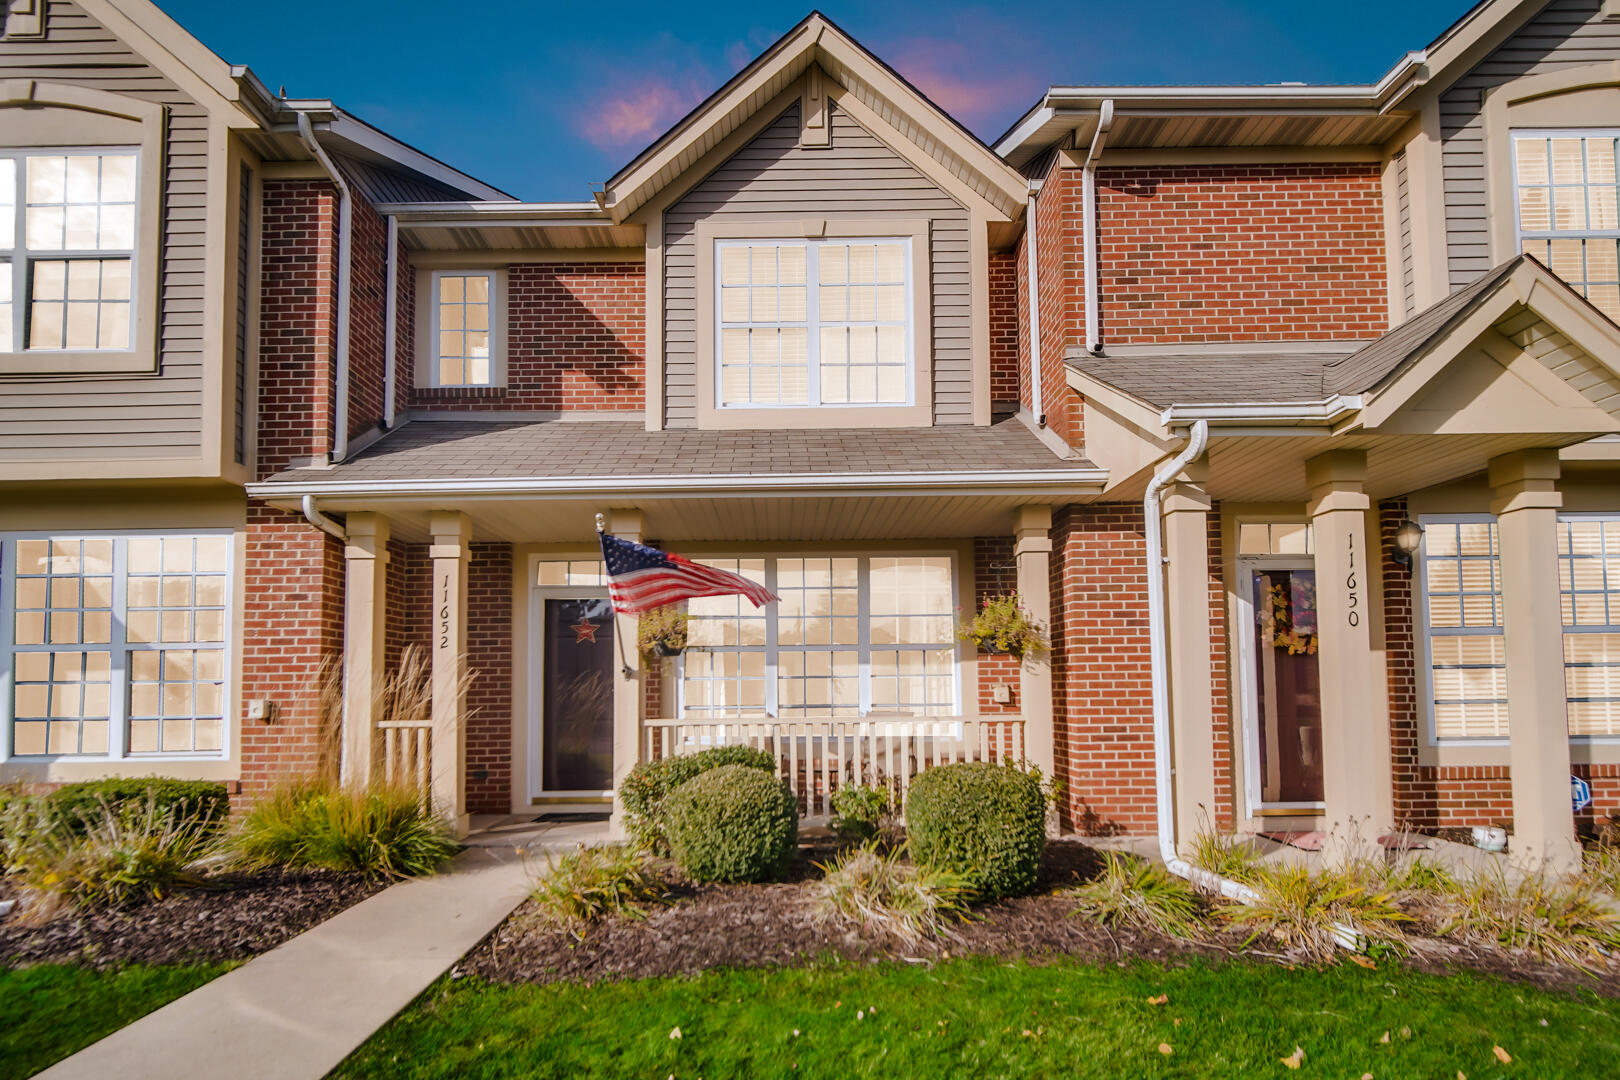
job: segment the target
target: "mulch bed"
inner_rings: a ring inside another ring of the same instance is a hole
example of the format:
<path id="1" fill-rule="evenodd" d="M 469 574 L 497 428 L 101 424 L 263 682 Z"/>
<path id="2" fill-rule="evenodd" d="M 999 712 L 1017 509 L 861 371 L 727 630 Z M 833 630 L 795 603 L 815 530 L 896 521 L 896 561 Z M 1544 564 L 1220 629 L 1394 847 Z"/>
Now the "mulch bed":
<path id="1" fill-rule="evenodd" d="M 1244 935 L 1228 932 L 1200 944 L 1127 929 L 1107 929 L 1070 916 L 1073 901 L 1053 891 L 1091 877 L 1102 861 L 1095 850 L 1073 840 L 1049 843 L 1038 894 L 978 907 L 974 919 L 954 927 L 955 939 L 932 941 L 910 949 L 868 938 L 845 926 L 816 919 L 806 882 L 820 875 L 810 863 L 830 857 L 831 848 L 805 848 L 786 882 L 766 885 L 674 885 L 675 903 L 650 910 L 645 919 L 609 919 L 590 927 L 582 941 L 544 918 L 527 902 L 457 966 L 456 973 L 511 983 L 586 982 L 695 974 L 713 968 L 796 966 L 830 962 L 929 962 L 972 954 L 1040 963 L 1065 958 L 1100 964 L 1140 959 L 1171 963 L 1206 961 L 1293 963 L 1295 958 L 1265 953 L 1263 943 L 1243 948 Z M 1620 998 L 1620 979 L 1594 977 L 1581 971 L 1499 951 L 1473 950 L 1439 941 L 1426 941 L 1403 962 L 1414 969 L 1440 974 L 1465 969 L 1527 982 L 1546 989 L 1590 989 Z"/>
<path id="2" fill-rule="evenodd" d="M 205 963 L 244 959 L 265 952 L 380 890 L 388 884 L 327 870 L 278 870 L 225 874 L 210 878 L 208 886 L 180 890 L 166 899 L 117 910 L 64 910 L 41 925 L 28 925 L 14 913 L 0 920 L 0 968 L 40 963 L 63 963 L 105 967 L 128 963 L 157 964 Z"/>

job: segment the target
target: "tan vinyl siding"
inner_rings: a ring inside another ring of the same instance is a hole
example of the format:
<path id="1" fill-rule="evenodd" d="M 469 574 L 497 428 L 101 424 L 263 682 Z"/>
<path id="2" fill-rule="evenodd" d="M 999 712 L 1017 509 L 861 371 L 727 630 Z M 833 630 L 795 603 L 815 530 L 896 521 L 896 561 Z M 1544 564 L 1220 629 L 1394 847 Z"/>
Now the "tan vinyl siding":
<path id="1" fill-rule="evenodd" d="M 1395 155 L 1396 184 L 1399 236 L 1400 266 L 1403 314 L 1409 317 L 1416 312 L 1415 279 L 1411 209 L 1411 197 L 1406 153 L 1404 149 Z"/>
<path id="2" fill-rule="evenodd" d="M 782 219 L 791 231 L 802 218 L 872 219 L 923 218 L 931 221 L 932 342 L 934 419 L 939 424 L 972 424 L 972 349 L 969 214 L 961 205 L 843 111 L 832 108 L 832 148 L 799 148 L 799 107 L 797 103 L 664 213 L 664 307 L 665 424 L 673 429 L 696 426 L 698 362 L 696 348 L 695 226 L 702 219 Z"/>
<path id="3" fill-rule="evenodd" d="M 49 2 L 45 40 L 0 41 L 0 79 L 25 78 L 87 87 L 163 104 L 168 109 L 159 321 L 159 374 L 133 377 L 8 378 L 0 382 L 0 462 L 197 457 L 202 452 L 203 398 L 203 298 L 208 119 L 205 110 L 72 2 Z"/>
<path id="4" fill-rule="evenodd" d="M 1601 5 L 1594 0 L 1554 0 L 1440 97 L 1449 283 L 1454 291 L 1488 270 L 1492 264 L 1487 201 L 1482 92 L 1522 76 L 1541 74 L 1562 68 L 1620 59 L 1620 22 L 1604 22 Z"/>

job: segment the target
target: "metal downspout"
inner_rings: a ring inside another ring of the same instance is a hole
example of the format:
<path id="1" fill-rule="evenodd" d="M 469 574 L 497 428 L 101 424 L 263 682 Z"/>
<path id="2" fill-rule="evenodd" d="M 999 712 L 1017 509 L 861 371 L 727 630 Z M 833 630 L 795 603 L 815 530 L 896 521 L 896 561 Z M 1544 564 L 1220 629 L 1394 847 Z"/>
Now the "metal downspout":
<path id="1" fill-rule="evenodd" d="M 1105 147 L 1114 116 L 1114 100 L 1107 99 L 1102 102 L 1099 110 L 1098 125 L 1082 168 L 1082 204 L 1083 257 L 1086 351 L 1091 354 L 1096 355 L 1100 348 L 1099 303 L 1099 277 L 1097 247 L 1096 165 Z"/>
<path id="2" fill-rule="evenodd" d="M 341 542 L 346 542 L 347 536 L 345 528 L 334 519 L 317 508 L 315 495 L 305 494 L 301 503 L 303 514 L 308 522 Z"/>
<path id="3" fill-rule="evenodd" d="M 333 463 L 342 462 L 346 457 L 348 445 L 348 432 L 350 308 L 352 273 L 352 194 L 348 185 L 335 165 L 316 139 L 307 113 L 300 111 L 296 115 L 301 140 L 336 186 L 339 194 L 338 290 L 336 320 L 336 353 L 334 379 L 334 426 L 330 441 L 329 459 Z"/>
<path id="4" fill-rule="evenodd" d="M 1249 904 L 1258 897 L 1250 887 L 1195 867 L 1182 860 L 1177 853 L 1174 835 L 1175 821 L 1166 639 L 1163 525 L 1160 506 L 1162 488 L 1205 451 L 1208 437 L 1208 421 L 1198 420 L 1192 426 L 1189 439 L 1179 454 L 1156 471 L 1148 486 L 1143 500 L 1150 645 L 1151 695 L 1156 783 L 1157 824 L 1160 855 L 1168 870 L 1206 890 Z"/>

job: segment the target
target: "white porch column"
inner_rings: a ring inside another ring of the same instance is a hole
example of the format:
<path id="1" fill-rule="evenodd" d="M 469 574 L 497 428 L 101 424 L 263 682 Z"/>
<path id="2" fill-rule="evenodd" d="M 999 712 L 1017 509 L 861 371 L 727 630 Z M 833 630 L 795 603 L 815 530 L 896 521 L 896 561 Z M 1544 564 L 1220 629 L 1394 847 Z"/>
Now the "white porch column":
<path id="1" fill-rule="evenodd" d="M 1195 462 L 1162 494 L 1168 635 L 1170 698 L 1177 844 L 1185 843 L 1203 828 L 1213 831 L 1217 814 L 1215 791 L 1211 629 L 1208 526 L 1211 500 L 1200 484 L 1207 479 L 1207 461 Z"/>
<path id="2" fill-rule="evenodd" d="M 466 705 L 461 683 L 466 662 L 467 582 L 471 528 L 468 515 L 457 511 L 434 511 L 431 516 L 432 608 L 432 692 L 431 787 L 434 800 L 449 817 L 460 836 L 467 833 L 469 821 L 466 802 Z"/>
<path id="3" fill-rule="evenodd" d="M 1491 511 L 1497 516 L 1510 734 L 1510 759 L 1514 830 L 1512 844 L 1515 860 L 1527 868 L 1545 867 L 1550 873 L 1561 874 L 1579 869 L 1581 858 L 1575 836 L 1569 784 L 1570 766 L 1556 526 L 1562 496 L 1557 489 L 1560 467 L 1556 450 L 1536 449 L 1502 455 L 1489 461 L 1489 480 L 1495 492 Z"/>
<path id="4" fill-rule="evenodd" d="M 1371 648 L 1371 575 L 1377 571 L 1376 546 L 1368 543 L 1370 499 L 1362 489 L 1366 473 L 1366 452 L 1341 449 L 1320 455 L 1306 462 L 1315 551 L 1325 822 L 1329 835 L 1323 854 L 1329 864 L 1379 855 L 1378 836 L 1393 824 L 1391 749 L 1386 712 L 1375 699 L 1386 690 L 1374 678 Z"/>
<path id="5" fill-rule="evenodd" d="M 389 530 L 388 519 L 373 512 L 347 514 L 345 553 L 346 571 L 343 664 L 343 713 L 340 780 L 364 786 L 370 782 L 376 760 L 378 691 L 385 674 L 386 582 Z"/>
<path id="6" fill-rule="evenodd" d="M 1044 505 L 1028 505 L 1017 508 L 1015 521 L 1016 588 L 1022 603 L 1031 618 L 1051 636 L 1051 597 L 1050 554 L 1053 547 L 1050 535 L 1052 520 L 1051 507 Z M 1046 778 L 1052 778 L 1056 768 L 1051 668 L 1049 652 L 1024 657 L 1019 668 L 1019 693 L 1020 711 L 1024 721 L 1024 745 L 1027 762 L 1038 767 Z"/>
<path id="7" fill-rule="evenodd" d="M 624 839 L 626 835 L 620 791 L 627 774 L 640 760 L 643 739 L 642 718 L 643 692 L 641 662 L 636 644 L 638 617 L 633 615 L 616 615 L 613 693 L 614 736 L 612 773 L 614 794 L 610 833 L 614 839 Z M 607 531 L 616 537 L 640 543 L 644 533 L 644 519 L 640 510 L 618 509 L 609 511 Z"/>

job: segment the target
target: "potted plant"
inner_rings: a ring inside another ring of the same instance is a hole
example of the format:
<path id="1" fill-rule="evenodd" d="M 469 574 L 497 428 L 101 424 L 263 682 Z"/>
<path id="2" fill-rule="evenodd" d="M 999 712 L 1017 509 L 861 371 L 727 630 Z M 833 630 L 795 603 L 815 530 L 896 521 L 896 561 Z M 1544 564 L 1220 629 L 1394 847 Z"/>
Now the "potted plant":
<path id="1" fill-rule="evenodd" d="M 649 657 L 671 657 L 679 655 L 686 646 L 688 638 L 688 626 L 691 616 L 674 606 L 666 606 L 648 611 L 642 614 L 638 623 L 638 647 L 643 655 Z"/>
<path id="2" fill-rule="evenodd" d="M 997 654 L 1008 654 L 1020 659 L 1029 654 L 1047 648 L 1044 630 L 1025 611 L 1016 592 L 987 597 L 973 618 L 960 626 L 958 633 L 963 640 L 972 640 L 981 651 Z"/>

